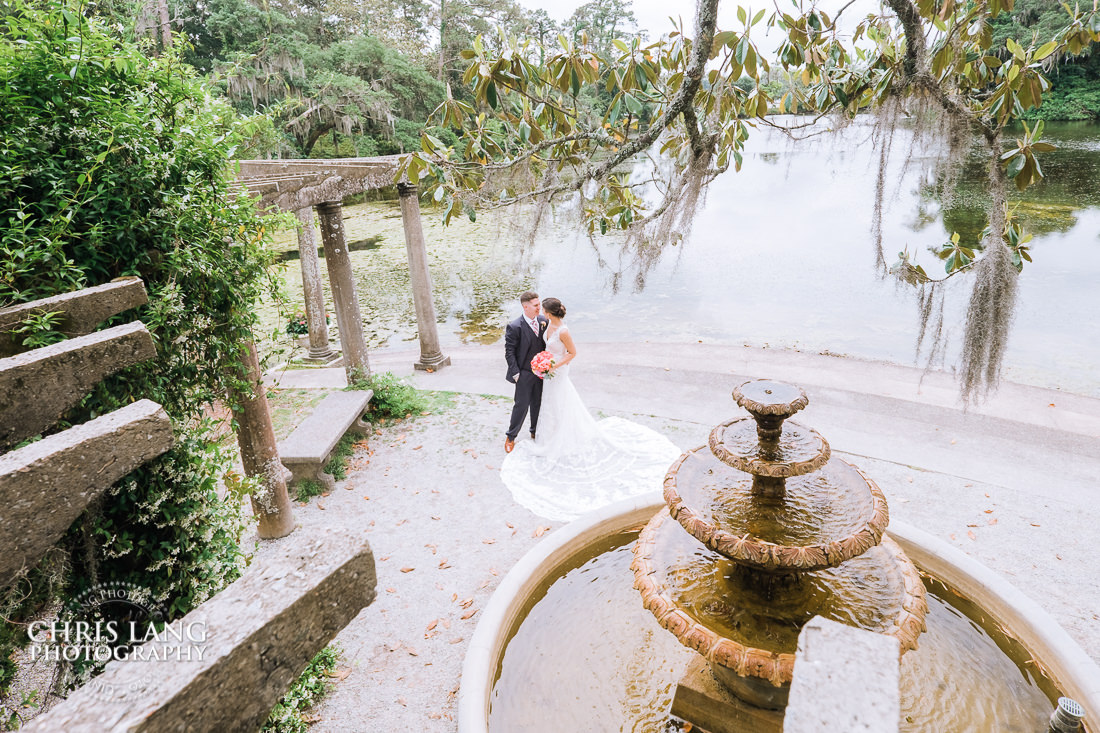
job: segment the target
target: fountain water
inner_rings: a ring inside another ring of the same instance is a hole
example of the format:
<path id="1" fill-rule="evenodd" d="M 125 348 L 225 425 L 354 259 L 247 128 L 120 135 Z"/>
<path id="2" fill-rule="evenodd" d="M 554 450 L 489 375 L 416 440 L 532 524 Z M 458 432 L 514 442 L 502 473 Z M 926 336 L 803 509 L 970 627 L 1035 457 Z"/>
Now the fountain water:
<path id="1" fill-rule="evenodd" d="M 828 443 L 814 430 L 786 420 L 809 403 L 805 393 L 795 386 L 757 379 L 737 387 L 733 398 L 753 416 L 732 420 L 712 429 L 708 445 L 683 454 L 666 475 L 664 497 L 670 511 L 658 513 L 642 532 L 634 549 L 635 586 L 661 625 L 706 658 L 716 679 L 742 700 L 761 707 L 780 708 L 786 705 L 799 630 L 816 615 L 897 637 L 902 652 L 915 648 L 927 610 L 924 587 L 916 568 L 893 541 L 882 536 L 889 519 L 886 501 L 877 485 L 849 464 L 831 457 Z M 711 552 L 699 553 L 692 540 L 703 543 Z"/>

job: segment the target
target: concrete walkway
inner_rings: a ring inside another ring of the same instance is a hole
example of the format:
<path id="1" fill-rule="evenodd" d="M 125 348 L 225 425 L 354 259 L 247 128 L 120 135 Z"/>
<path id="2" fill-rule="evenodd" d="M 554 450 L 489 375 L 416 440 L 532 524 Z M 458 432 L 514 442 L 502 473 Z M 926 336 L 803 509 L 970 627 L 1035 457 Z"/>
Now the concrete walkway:
<path id="1" fill-rule="evenodd" d="M 715 345 L 643 343 L 639 344 L 582 344 L 571 375 L 591 411 L 634 418 L 662 432 L 683 449 L 702 444 L 710 427 L 741 412 L 730 399 L 731 388 L 749 378 L 765 377 L 793 382 L 807 390 L 811 405 L 794 419 L 818 430 L 841 456 L 864 469 L 884 489 L 892 514 L 958 547 L 1002 575 L 1045 608 L 1094 659 L 1100 662 L 1100 577 L 1094 557 L 1100 534 L 1100 400 L 1049 390 L 1005 384 L 991 400 L 963 411 L 951 376 L 901 366 L 789 351 Z M 510 400 L 490 397 L 509 393 L 501 346 L 447 348 L 454 365 L 434 374 L 413 373 L 414 350 L 373 351 L 371 369 L 411 375 L 420 388 L 464 393 L 449 410 L 381 431 L 371 443 L 374 455 L 357 457 L 357 469 L 332 496 L 295 510 L 303 529 L 348 522 L 364 527 L 379 559 L 380 598 L 339 636 L 348 660 L 347 677 L 319 711 L 319 730 L 449 730 L 462 656 L 477 616 L 461 617 L 484 603 L 502 574 L 554 524 L 534 516 L 512 502 L 498 472 Z M 276 371 L 269 379 L 283 387 L 343 388 L 343 369 Z"/>

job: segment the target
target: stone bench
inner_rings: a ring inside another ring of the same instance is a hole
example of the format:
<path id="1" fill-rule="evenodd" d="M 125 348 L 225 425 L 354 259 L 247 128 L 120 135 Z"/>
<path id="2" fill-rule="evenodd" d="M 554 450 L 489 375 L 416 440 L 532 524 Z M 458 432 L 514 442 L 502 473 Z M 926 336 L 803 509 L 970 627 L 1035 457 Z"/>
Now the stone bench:
<path id="1" fill-rule="evenodd" d="M 361 419 L 373 395 L 373 390 L 360 391 L 341 391 L 330 394 L 323 399 L 309 416 L 284 440 L 278 443 L 279 460 L 292 472 L 291 484 L 295 485 L 305 480 L 312 480 L 321 484 L 325 492 L 333 490 L 336 484 L 333 476 L 323 470 L 337 443 L 350 429 L 366 436 L 370 425 Z"/>

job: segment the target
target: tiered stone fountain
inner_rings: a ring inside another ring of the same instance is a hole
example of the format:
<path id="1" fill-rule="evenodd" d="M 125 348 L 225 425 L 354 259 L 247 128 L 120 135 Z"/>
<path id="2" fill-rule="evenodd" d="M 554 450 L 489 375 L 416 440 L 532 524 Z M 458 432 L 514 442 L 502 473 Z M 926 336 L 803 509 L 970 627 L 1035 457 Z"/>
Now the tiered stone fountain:
<path id="1" fill-rule="evenodd" d="M 816 615 L 898 638 L 901 653 L 916 647 L 927 609 L 925 590 L 916 568 L 893 540 L 883 534 L 889 520 L 887 504 L 877 485 L 850 464 L 830 456 L 829 444 L 815 431 L 788 419 L 809 403 L 804 391 L 792 385 L 755 379 L 733 390 L 734 400 L 752 415 L 720 424 L 711 431 L 708 444 L 683 454 L 666 475 L 663 494 L 669 512 L 661 511 L 646 525 L 635 546 L 632 568 L 645 605 L 680 642 L 702 654 L 720 684 L 741 699 L 757 707 L 776 709 L 784 707 L 792 678 L 798 634 L 804 624 Z"/>

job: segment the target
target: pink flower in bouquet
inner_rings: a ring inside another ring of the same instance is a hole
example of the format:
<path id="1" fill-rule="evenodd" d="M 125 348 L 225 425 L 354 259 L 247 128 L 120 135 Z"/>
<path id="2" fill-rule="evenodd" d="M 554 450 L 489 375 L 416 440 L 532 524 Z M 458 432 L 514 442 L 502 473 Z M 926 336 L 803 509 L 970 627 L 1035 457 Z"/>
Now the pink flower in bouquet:
<path id="1" fill-rule="evenodd" d="M 543 379 L 552 378 L 553 374 L 549 371 L 555 363 L 553 356 L 550 351 L 542 351 L 535 356 L 531 362 L 531 369 L 536 375 Z"/>

